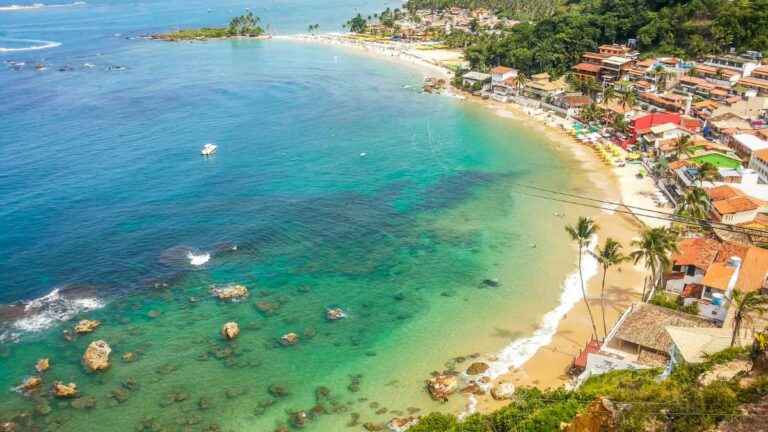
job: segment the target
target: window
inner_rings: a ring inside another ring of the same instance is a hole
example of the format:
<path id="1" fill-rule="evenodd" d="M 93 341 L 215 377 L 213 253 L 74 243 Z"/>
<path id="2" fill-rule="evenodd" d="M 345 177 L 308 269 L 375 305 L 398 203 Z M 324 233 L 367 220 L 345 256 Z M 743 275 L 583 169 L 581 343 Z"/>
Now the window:
<path id="1" fill-rule="evenodd" d="M 673 265 L 672 269 L 674 273 L 675 272 L 680 272 L 681 270 L 681 266 L 679 265 Z"/>
<path id="2" fill-rule="evenodd" d="M 695 266 L 687 266 L 687 270 L 686 274 L 689 276 L 694 276 L 695 274 L 695 270 L 696 270 Z"/>

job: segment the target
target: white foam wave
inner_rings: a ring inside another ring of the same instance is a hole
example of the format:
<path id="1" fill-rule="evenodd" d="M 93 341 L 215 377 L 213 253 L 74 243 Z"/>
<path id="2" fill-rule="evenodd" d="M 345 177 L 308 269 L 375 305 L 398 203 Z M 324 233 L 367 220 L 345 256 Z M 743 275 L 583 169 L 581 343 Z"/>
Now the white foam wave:
<path id="1" fill-rule="evenodd" d="M 53 326 L 56 322 L 68 320 L 80 313 L 100 308 L 104 306 L 104 302 L 95 297 L 79 298 L 69 298 L 62 296 L 59 289 L 55 289 L 48 294 L 44 296 L 25 303 L 24 310 L 28 315 L 15 321 L 12 326 L 21 331 L 35 332 L 44 330 Z"/>
<path id="2" fill-rule="evenodd" d="M 209 253 L 203 253 L 195 254 L 191 251 L 187 253 L 187 257 L 191 265 L 195 266 L 199 266 L 203 265 L 209 261 L 211 257 Z"/>
<path id="3" fill-rule="evenodd" d="M 19 39 L 8 39 L 4 38 L 0 40 L 0 41 L 23 42 L 32 44 L 30 45 L 16 48 L 4 47 L 0 46 L 0 53 L 9 52 L 19 52 L 40 50 L 53 48 L 63 45 L 59 42 L 41 40 Z"/>
<path id="4" fill-rule="evenodd" d="M 48 8 L 57 8 L 68 7 L 81 6 L 86 4 L 86 1 L 75 1 L 75 2 L 63 4 L 53 4 L 35 3 L 28 5 L 18 5 L 14 4 L 2 6 L 0 6 L 0 11 L 20 11 L 41 9 Z"/>
<path id="5" fill-rule="evenodd" d="M 566 277 L 558 306 L 543 316 L 539 326 L 531 336 L 515 340 L 498 354 L 495 360 L 489 363 L 490 368 L 484 375 L 494 379 L 508 372 L 512 368 L 518 368 L 531 358 L 541 348 L 550 343 L 557 330 L 559 323 L 572 308 L 583 298 L 580 283 L 578 269 Z M 582 253 L 582 270 L 585 282 L 598 274 L 599 266 L 597 261 L 592 252 L 597 244 L 597 236 L 591 239 L 588 249 Z"/>

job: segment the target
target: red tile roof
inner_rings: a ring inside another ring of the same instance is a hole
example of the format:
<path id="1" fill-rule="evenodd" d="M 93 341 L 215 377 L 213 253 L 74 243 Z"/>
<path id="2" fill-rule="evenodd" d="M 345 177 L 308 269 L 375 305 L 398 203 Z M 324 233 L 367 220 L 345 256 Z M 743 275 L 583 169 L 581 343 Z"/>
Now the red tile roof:
<path id="1" fill-rule="evenodd" d="M 595 73 L 599 73 L 600 69 L 601 71 L 601 66 L 596 64 L 583 62 L 572 67 L 573 71 L 577 71 Z"/>
<path id="2" fill-rule="evenodd" d="M 672 256 L 672 262 L 676 265 L 690 265 L 706 271 L 715 260 L 720 249 L 720 242 L 714 239 L 705 238 L 684 239 L 678 243 L 678 252 Z"/>

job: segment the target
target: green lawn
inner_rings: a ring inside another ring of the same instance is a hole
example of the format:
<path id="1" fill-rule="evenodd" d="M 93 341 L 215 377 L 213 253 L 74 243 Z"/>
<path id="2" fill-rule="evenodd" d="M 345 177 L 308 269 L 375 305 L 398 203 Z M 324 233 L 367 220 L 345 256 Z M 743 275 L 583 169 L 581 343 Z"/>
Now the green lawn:
<path id="1" fill-rule="evenodd" d="M 718 168 L 724 168 L 735 169 L 741 166 L 741 161 L 722 154 L 712 153 L 714 154 L 709 154 L 695 157 L 690 159 L 695 162 L 702 164 L 706 162 L 710 163 Z"/>

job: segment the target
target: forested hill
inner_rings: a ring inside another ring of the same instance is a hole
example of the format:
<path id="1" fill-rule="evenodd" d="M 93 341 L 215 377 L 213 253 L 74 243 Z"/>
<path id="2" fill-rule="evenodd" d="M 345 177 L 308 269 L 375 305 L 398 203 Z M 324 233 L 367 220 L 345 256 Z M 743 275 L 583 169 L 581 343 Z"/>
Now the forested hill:
<path id="1" fill-rule="evenodd" d="M 474 68 L 504 63 L 530 73 L 544 70 L 560 75 L 576 63 L 583 52 L 593 50 L 601 43 L 625 42 L 628 38 L 637 38 L 641 52 L 696 58 L 709 53 L 726 52 L 732 47 L 738 51 L 755 50 L 768 54 L 768 0 L 570 0 L 550 16 L 519 25 L 501 35 L 472 36 L 470 40 L 453 41 L 467 47 L 467 56 Z M 517 0 L 431 0 L 459 5 L 470 2 L 496 10 L 498 3 L 512 4 Z M 428 4 L 429 0 L 410 0 L 407 6 L 411 7 L 411 2 Z M 559 0 L 532 0 L 532 2 L 555 2 Z"/>
<path id="2" fill-rule="evenodd" d="M 552 16 L 565 7 L 565 0 L 408 0 L 405 6 L 409 10 L 420 9 L 443 9 L 455 6 L 470 9 L 485 8 L 494 11 L 498 16 L 521 20 L 536 20 Z"/>

